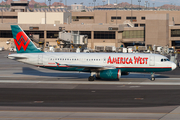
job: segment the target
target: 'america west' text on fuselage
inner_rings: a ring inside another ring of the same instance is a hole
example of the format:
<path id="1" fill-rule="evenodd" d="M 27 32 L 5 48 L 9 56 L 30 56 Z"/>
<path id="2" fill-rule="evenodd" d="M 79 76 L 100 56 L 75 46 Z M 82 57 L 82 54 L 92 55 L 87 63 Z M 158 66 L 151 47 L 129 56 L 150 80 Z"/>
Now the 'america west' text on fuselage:
<path id="1" fill-rule="evenodd" d="M 109 56 L 107 63 L 108 64 L 147 64 L 148 58 L 149 57 L 139 57 L 141 56 L 135 57 L 137 56 L 131 57 L 113 57 Z"/>

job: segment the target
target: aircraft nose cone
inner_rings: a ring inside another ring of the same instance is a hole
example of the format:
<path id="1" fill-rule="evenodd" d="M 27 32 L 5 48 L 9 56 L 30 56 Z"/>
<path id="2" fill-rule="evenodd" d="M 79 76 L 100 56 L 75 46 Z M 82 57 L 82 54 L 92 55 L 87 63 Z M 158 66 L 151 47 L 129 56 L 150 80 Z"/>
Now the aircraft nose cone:
<path id="1" fill-rule="evenodd" d="M 176 69 L 177 65 L 174 63 L 172 63 L 172 70 Z"/>

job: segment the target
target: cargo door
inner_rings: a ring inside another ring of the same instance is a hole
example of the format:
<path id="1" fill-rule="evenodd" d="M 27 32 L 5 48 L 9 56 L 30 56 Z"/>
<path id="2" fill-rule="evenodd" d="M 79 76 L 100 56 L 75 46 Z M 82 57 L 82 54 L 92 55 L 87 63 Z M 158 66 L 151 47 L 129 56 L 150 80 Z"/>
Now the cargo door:
<path id="1" fill-rule="evenodd" d="M 150 66 L 155 66 L 155 56 L 150 56 L 149 63 Z"/>
<path id="2" fill-rule="evenodd" d="M 38 55 L 38 64 L 41 65 L 43 64 L 43 55 Z"/>

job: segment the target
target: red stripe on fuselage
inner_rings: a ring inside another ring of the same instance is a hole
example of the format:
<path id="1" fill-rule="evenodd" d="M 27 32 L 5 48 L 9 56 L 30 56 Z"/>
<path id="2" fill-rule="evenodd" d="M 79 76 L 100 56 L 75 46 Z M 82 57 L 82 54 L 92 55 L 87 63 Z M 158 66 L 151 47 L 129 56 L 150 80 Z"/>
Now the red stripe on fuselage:
<path id="1" fill-rule="evenodd" d="M 170 67 L 115 67 L 118 68 L 172 68 Z"/>
<path id="2" fill-rule="evenodd" d="M 45 66 L 41 65 L 37 65 L 35 66 L 44 67 L 71 67 L 69 66 Z"/>
<path id="3" fill-rule="evenodd" d="M 55 63 L 47 63 L 50 64 L 57 64 Z"/>

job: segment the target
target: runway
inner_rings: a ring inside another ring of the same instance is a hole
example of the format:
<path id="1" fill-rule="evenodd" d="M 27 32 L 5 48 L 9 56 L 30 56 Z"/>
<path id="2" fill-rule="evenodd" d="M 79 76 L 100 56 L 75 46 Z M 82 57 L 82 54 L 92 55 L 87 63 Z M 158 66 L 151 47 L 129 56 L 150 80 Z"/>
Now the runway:
<path id="1" fill-rule="evenodd" d="M 49 85 L 37 84 L 39 85 L 29 84 L 20 84 L 16 86 L 16 84 L 1 84 L 0 89 L 0 119 L 8 118 L 9 119 L 60 119 L 111 119 L 155 119 L 159 120 L 170 119 L 179 119 L 180 112 L 179 103 L 180 95 L 179 97 L 180 90 L 179 86 L 148 86 L 114 85 L 72 85 L 74 84 Z"/>
<path id="2" fill-rule="evenodd" d="M 109 119 L 131 119 L 129 120 L 137 119 L 146 120 L 150 119 L 161 120 L 168 120 L 179 119 L 180 112 L 179 101 L 180 97 L 179 94 L 180 90 L 179 86 L 135 86 L 121 85 L 123 86 L 115 85 L 75 85 L 71 84 L 67 85 L 43 85 L 41 84 L 37 85 L 21 84 L 17 85 L 11 84 L 1 84 L 0 93 L 0 119 L 6 119 L 4 118 L 13 119 L 49 119 L 55 120 L 64 119 L 78 119 L 76 120 L 83 119 L 83 120 L 90 119 L 94 119 L 92 120 L 100 119 L 104 120 Z M 17 87 L 19 86 L 25 86 L 23 87 Z"/>
<path id="3" fill-rule="evenodd" d="M 0 53 L 0 120 L 7 120 L 13 119 L 22 120 L 32 120 L 36 119 L 41 120 L 89 120 L 122 120 L 126 119 L 131 120 L 179 120 L 180 118 L 180 70 L 178 67 L 174 72 L 158 73 L 156 75 L 156 81 L 150 81 L 150 74 L 132 73 L 127 76 L 122 76 L 121 81 L 113 80 L 98 80 L 91 82 L 87 81 L 87 77 L 91 74 L 87 73 L 67 72 L 54 71 L 36 67 L 7 59 L 6 56 L 9 52 L 4 51 Z"/>

